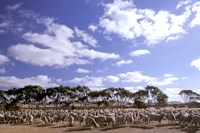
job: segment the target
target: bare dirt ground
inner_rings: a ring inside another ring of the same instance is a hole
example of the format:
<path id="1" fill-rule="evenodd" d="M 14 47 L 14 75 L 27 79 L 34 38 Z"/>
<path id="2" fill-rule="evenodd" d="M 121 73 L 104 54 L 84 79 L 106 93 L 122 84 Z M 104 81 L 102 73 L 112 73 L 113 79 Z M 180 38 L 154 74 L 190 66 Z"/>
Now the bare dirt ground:
<path id="1" fill-rule="evenodd" d="M 113 127 L 112 128 L 108 127 L 101 127 L 97 129 L 92 129 L 88 127 L 78 126 L 74 127 L 70 127 L 66 124 L 55 125 L 34 124 L 35 125 L 21 124 L 13 124 L 15 125 L 9 124 L 0 124 L 0 133 L 101 133 L 99 132 L 106 133 L 200 133 L 200 128 L 194 127 L 183 127 L 171 125 L 166 124 L 156 125 L 147 126 L 134 124 L 135 125 L 122 125 L 118 126 L 116 125 Z"/>

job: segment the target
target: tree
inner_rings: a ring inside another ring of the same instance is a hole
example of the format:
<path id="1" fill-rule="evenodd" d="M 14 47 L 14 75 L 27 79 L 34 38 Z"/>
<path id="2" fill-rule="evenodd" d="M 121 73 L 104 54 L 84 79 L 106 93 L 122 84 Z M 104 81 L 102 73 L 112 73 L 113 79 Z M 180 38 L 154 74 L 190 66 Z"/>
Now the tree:
<path id="1" fill-rule="evenodd" d="M 182 90 L 179 94 L 182 98 L 185 103 L 188 104 L 193 101 L 194 102 L 200 99 L 200 95 L 197 93 L 193 91 L 188 89 L 189 90 Z"/>
<path id="2" fill-rule="evenodd" d="M 4 109 L 6 104 L 6 98 L 3 90 L 0 90 L 0 110 Z"/>
<path id="3" fill-rule="evenodd" d="M 146 88 L 145 86 L 145 89 L 148 93 L 148 98 L 153 98 L 152 99 L 154 104 L 156 105 L 157 101 L 157 96 L 161 93 L 162 93 L 160 89 L 154 86 L 147 86 Z M 148 99 L 148 100 L 149 100 L 150 99 Z"/>
<path id="4" fill-rule="evenodd" d="M 78 100 L 78 101 L 81 105 L 81 106 L 85 108 L 87 104 L 85 103 L 88 102 L 88 94 L 92 91 L 86 86 L 78 86 L 76 87 L 75 88 L 75 92 L 77 96 Z"/>
<path id="5" fill-rule="evenodd" d="M 158 87 L 152 86 L 149 86 L 145 87 L 145 89 L 148 93 L 148 103 L 151 97 L 152 98 L 154 105 L 159 106 L 166 106 L 168 98 L 168 96 L 161 91 Z"/>
<path id="6" fill-rule="evenodd" d="M 145 90 L 139 90 L 133 94 L 134 100 L 134 106 L 138 108 L 146 108 L 146 104 L 145 103 L 148 97 L 148 92 Z"/>
<path id="7" fill-rule="evenodd" d="M 120 102 L 121 100 L 122 107 L 124 107 L 126 102 L 127 102 L 128 99 L 131 99 L 132 95 L 133 94 L 129 91 L 123 88 L 119 88 L 118 92 L 116 93 L 116 97 L 117 95 Z M 119 101 L 118 103 L 120 103 Z"/>
<path id="8" fill-rule="evenodd" d="M 165 94 L 161 92 L 157 95 L 157 100 L 158 106 L 163 107 L 167 106 L 167 104 L 168 96 Z"/>

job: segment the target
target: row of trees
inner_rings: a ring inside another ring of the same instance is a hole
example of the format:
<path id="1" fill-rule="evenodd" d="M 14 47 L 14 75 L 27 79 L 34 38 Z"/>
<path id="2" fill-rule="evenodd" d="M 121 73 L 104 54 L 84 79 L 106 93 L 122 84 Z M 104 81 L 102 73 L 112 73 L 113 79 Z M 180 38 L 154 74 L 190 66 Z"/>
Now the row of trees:
<path id="1" fill-rule="evenodd" d="M 0 90 L 0 109 L 12 109 L 17 107 L 17 105 L 35 105 L 35 107 L 39 107 L 40 105 L 44 105 L 48 103 L 53 103 L 56 109 L 60 104 L 67 106 L 77 104 L 82 107 L 86 107 L 90 103 L 95 104 L 99 107 L 102 106 L 107 106 L 111 105 L 112 106 L 117 104 L 118 107 L 124 107 L 128 103 L 132 104 L 139 108 L 143 106 L 144 107 L 149 105 L 162 106 L 162 107 L 167 105 L 168 96 L 165 94 L 158 88 L 154 86 L 148 86 L 143 89 L 138 91 L 134 93 L 126 89 L 122 88 L 113 88 L 113 87 L 102 90 L 96 91 L 91 91 L 89 87 L 83 86 L 75 86 L 77 87 L 64 86 L 54 87 L 45 89 L 40 86 L 30 85 L 22 88 L 14 88 L 7 90 Z M 185 102 L 187 103 L 198 100 L 200 96 L 196 93 L 190 90 L 184 90 L 180 92 L 180 94 Z"/>

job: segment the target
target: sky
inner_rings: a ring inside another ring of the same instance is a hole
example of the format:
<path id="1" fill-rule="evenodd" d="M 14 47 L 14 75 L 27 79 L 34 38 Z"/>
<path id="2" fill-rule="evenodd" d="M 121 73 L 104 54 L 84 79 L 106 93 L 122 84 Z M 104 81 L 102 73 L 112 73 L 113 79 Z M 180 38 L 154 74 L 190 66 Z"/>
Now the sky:
<path id="1" fill-rule="evenodd" d="M 142 89 L 148 85 L 156 86 L 169 96 L 169 101 L 173 101 L 182 100 L 178 94 L 181 90 L 190 89 L 200 94 L 200 36 L 200 0 L 170 0 L 166 1 L 162 0 L 98 0 L 36 0 L 32 1 L 22 0 L 0 0 L 0 89 L 4 90 L 16 87 L 23 87 L 26 85 L 39 85 L 45 88 L 59 86 L 73 86 L 82 85 L 87 86 L 92 90 L 100 90 L 111 87 L 122 87 L 133 92 Z"/>

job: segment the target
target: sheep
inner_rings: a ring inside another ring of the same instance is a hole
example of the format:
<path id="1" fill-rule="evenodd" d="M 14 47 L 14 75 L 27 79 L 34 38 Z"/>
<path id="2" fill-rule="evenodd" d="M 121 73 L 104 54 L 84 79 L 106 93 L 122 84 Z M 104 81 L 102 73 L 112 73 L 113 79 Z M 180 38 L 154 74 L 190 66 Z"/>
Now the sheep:
<path id="1" fill-rule="evenodd" d="M 191 127 L 194 123 L 196 126 L 200 126 L 200 116 L 196 115 L 192 115 L 192 117 L 191 115 L 192 119 L 189 124 L 190 124 Z"/>
<path id="2" fill-rule="evenodd" d="M 68 120 L 69 126 L 73 126 L 74 120 L 74 116 L 71 115 L 71 113 L 68 117 Z"/>
<path id="3" fill-rule="evenodd" d="M 114 123 L 115 125 L 116 121 L 115 115 L 107 115 L 106 120 L 107 118 L 107 125 L 111 127 L 113 126 Z"/>
<path id="4" fill-rule="evenodd" d="M 134 122 L 134 118 L 133 113 L 129 113 L 125 115 L 125 122 L 126 124 L 130 124 Z"/>
<path id="5" fill-rule="evenodd" d="M 116 123 L 119 124 L 123 124 L 125 119 L 126 118 L 122 115 L 114 117 L 116 118 Z"/>
<path id="6" fill-rule="evenodd" d="M 96 128 L 100 127 L 99 126 L 97 123 L 94 118 L 90 117 L 86 117 L 85 122 L 86 126 L 88 126 L 88 124 L 91 128 L 92 129 L 95 127 Z"/>
<path id="7" fill-rule="evenodd" d="M 26 121 L 27 122 L 30 124 L 32 124 L 34 119 L 33 115 L 31 115 L 30 112 L 27 116 Z"/>
<path id="8" fill-rule="evenodd" d="M 160 124 L 161 124 L 161 120 L 164 118 L 164 114 L 163 113 L 161 114 L 149 114 L 148 117 L 148 123 L 150 126 L 151 121 L 158 121 L 159 123 Z"/>
<path id="9" fill-rule="evenodd" d="M 0 114 L 0 122 L 2 125 L 5 121 L 5 119 L 4 115 Z"/>
<path id="10" fill-rule="evenodd" d="M 47 116 L 46 115 L 42 115 L 41 118 L 41 122 L 44 122 L 46 124 L 49 122 Z"/>
<path id="11" fill-rule="evenodd" d="M 77 120 L 79 124 L 80 125 L 85 124 L 85 120 L 86 116 L 79 115 L 77 116 Z"/>
<path id="12" fill-rule="evenodd" d="M 96 116 L 94 117 L 93 117 L 97 123 L 98 124 L 102 126 L 105 125 L 107 125 L 107 120 L 105 116 Z"/>
<path id="13" fill-rule="evenodd" d="M 176 125 L 176 116 L 171 110 L 171 112 L 166 115 L 166 116 L 168 120 L 168 125 L 169 123 L 170 120 L 172 125 L 173 124 L 175 123 Z"/>

